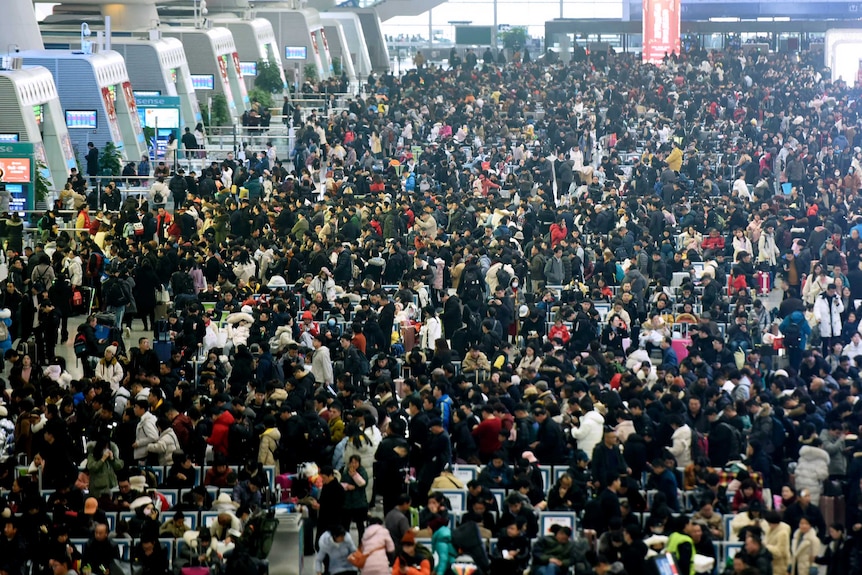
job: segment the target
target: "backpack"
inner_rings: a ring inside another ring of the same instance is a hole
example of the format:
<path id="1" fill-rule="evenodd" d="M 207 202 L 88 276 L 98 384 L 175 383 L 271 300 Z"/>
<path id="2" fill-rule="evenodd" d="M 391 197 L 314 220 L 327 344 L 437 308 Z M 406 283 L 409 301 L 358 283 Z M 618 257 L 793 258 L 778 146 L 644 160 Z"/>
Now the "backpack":
<path id="1" fill-rule="evenodd" d="M 790 321 L 784 333 L 784 346 L 790 348 L 796 348 L 800 347 L 802 334 L 800 325 L 794 321 Z"/>
<path id="2" fill-rule="evenodd" d="M 691 457 L 693 461 L 702 456 L 707 456 L 709 451 L 708 438 L 702 433 L 693 428 L 691 430 Z"/>
<path id="3" fill-rule="evenodd" d="M 511 275 L 502 264 L 496 273 L 496 278 L 498 282 L 498 286 L 503 286 L 504 288 L 508 288 L 512 279 Z"/>
<path id="4" fill-rule="evenodd" d="M 279 525 L 279 521 L 275 516 L 275 509 L 256 512 L 248 521 L 244 527 L 240 542 L 248 551 L 252 557 L 259 559 L 266 559 L 270 552 L 277 529 Z"/>
<path id="5" fill-rule="evenodd" d="M 366 354 L 359 352 L 357 349 L 356 351 L 359 361 L 359 374 L 357 374 L 361 376 L 368 375 L 371 371 L 371 366 Z"/>
<path id="6" fill-rule="evenodd" d="M 481 329 L 482 319 L 480 314 L 476 311 L 468 310 L 466 321 L 467 328 L 468 334 L 472 337 L 478 337 L 481 333 Z"/>
<path id="7" fill-rule="evenodd" d="M 103 288 L 105 300 L 106 304 L 112 307 L 118 307 L 126 305 L 129 303 L 129 299 L 118 278 L 107 281 Z"/>
<path id="8" fill-rule="evenodd" d="M 787 437 L 787 431 L 782 421 L 774 415 L 771 415 L 772 423 L 772 436 L 771 438 L 773 449 L 777 450 L 783 447 Z"/>
<path id="9" fill-rule="evenodd" d="M 98 277 L 104 272 L 105 266 L 105 259 L 103 255 L 99 253 L 92 253 L 89 259 L 88 271 L 92 270 L 92 277 Z"/>
<path id="10" fill-rule="evenodd" d="M 156 192 L 153 197 L 153 203 L 156 205 L 164 204 L 165 202 L 164 196 L 163 196 L 161 192 Z"/>
<path id="11" fill-rule="evenodd" d="M 720 425 L 726 426 L 731 432 L 731 441 L 728 450 L 732 458 L 737 458 L 742 452 L 742 445 L 743 445 L 740 431 L 738 429 L 726 422 L 721 422 Z"/>

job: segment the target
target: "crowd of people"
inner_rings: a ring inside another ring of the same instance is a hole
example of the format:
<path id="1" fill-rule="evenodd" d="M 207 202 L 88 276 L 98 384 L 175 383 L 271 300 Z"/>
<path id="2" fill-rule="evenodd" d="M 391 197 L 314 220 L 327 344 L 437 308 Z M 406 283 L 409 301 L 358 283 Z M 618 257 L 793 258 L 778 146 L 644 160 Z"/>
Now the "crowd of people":
<path id="1" fill-rule="evenodd" d="M 264 471 L 271 465 L 317 531 L 305 551 L 316 552 L 315 572 L 357 573 L 356 548 L 367 556 L 361 573 L 446 575 L 463 562 L 465 525 L 496 541 L 480 571 L 545 575 L 649 572 L 648 556 L 667 550 L 681 573 L 718 572 L 737 575 L 859 571 L 862 551 L 862 444 L 858 443 L 862 222 L 862 132 L 852 85 L 831 79 L 816 53 L 688 52 L 655 66 L 642 64 L 635 55 L 577 49 L 566 64 L 555 53 L 490 63 L 473 58 L 445 67 L 425 62 L 404 74 L 369 78 L 367 98 L 351 98 L 347 109 L 300 119 L 293 150 L 242 150 L 195 173 L 156 162 L 148 198 L 124 198 L 121 181 L 93 190 L 85 177 L 73 174 L 58 204 L 77 211 L 76 233 L 59 232 L 53 209 L 38 222 L 41 235 L 32 248 L 2 225 L 8 271 L 0 301 L 0 343 L 9 373 L 0 420 L 5 459 L 0 572 L 18 575 L 31 568 L 62 574 L 76 565 L 108 575 L 121 537 L 133 537 L 132 560 L 149 573 L 167 572 L 158 536 L 184 538 L 184 514 L 216 508 L 219 520 L 188 539 L 192 564 L 244 574 L 257 568 L 236 551 L 247 520 L 277 497 Z M 575 511 L 577 524 L 539 528 L 545 511 Z M 134 509 L 135 519 L 109 535 L 104 513 Z M 73 346 L 84 376 L 56 356 L 57 345 Z M 467 511 L 459 512 L 441 490 L 464 489 Z M 466 486 L 452 471 L 454 464 L 479 466 Z M 68 543 L 69 536 L 89 538 L 82 564 Z M 152 334 L 131 342 L 128 329 L 138 318 Z M 181 489 L 172 510 L 157 489 Z M 728 543 L 743 543 L 731 561 L 718 552 Z M 563 470 L 543 479 L 543 465 Z"/>

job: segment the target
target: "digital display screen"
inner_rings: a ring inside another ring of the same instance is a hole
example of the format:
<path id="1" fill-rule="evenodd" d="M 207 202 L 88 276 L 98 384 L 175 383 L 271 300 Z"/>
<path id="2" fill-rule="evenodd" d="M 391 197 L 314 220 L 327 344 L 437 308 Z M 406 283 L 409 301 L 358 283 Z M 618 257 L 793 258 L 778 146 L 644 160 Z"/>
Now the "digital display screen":
<path id="1" fill-rule="evenodd" d="M 28 158 L 0 158 L 0 169 L 3 173 L 2 182 L 11 183 L 29 183 L 31 180 L 31 160 Z"/>
<path id="2" fill-rule="evenodd" d="M 210 74 L 192 74 L 191 77 L 193 88 L 196 90 L 214 90 L 214 75 Z"/>
<path id="3" fill-rule="evenodd" d="M 240 68 L 243 76 L 257 76 L 257 62 L 240 62 Z"/>
<path id="4" fill-rule="evenodd" d="M 43 122 L 43 105 L 34 105 L 33 108 L 34 115 L 36 120 L 39 125 Z"/>
<path id="5" fill-rule="evenodd" d="M 21 184 L 5 184 L 6 190 L 10 192 L 11 196 L 10 205 L 10 213 L 15 212 L 21 213 L 28 209 L 27 200 L 27 195 L 24 191 L 24 186 Z"/>
<path id="6" fill-rule="evenodd" d="M 97 129 L 97 110 L 68 110 L 65 112 L 66 118 L 66 124 L 69 129 Z"/>
<path id="7" fill-rule="evenodd" d="M 307 46 L 285 46 L 285 59 L 290 60 L 303 60 L 307 59 Z"/>
<path id="8" fill-rule="evenodd" d="M 0 133 L 0 143 L 8 143 L 19 142 L 19 133 Z"/>
<path id="9" fill-rule="evenodd" d="M 146 127 L 159 128 L 180 128 L 180 119 L 179 110 L 167 108 L 148 108 L 144 110 L 144 124 Z"/>
<path id="10" fill-rule="evenodd" d="M 154 91 L 133 91 L 133 95 L 137 97 L 157 97 L 161 96 L 161 91 L 156 90 Z"/>

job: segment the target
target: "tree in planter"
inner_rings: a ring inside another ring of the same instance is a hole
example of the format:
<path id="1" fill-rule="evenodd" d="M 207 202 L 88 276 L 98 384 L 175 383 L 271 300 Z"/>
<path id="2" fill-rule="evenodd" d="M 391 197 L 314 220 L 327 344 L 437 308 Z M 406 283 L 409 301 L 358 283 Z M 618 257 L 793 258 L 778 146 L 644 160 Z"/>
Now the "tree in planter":
<path id="1" fill-rule="evenodd" d="M 278 64 L 262 60 L 257 61 L 257 75 L 254 83 L 256 88 L 269 94 L 282 94 L 284 90 L 284 84 Z"/>
<path id="2" fill-rule="evenodd" d="M 99 160 L 101 175 L 118 176 L 121 174 L 122 164 L 122 160 L 120 152 L 113 142 L 108 141 L 101 152 Z"/>
<path id="3" fill-rule="evenodd" d="M 332 72 L 335 77 L 340 77 L 343 71 L 342 68 L 342 63 L 340 57 L 332 57 Z"/>
<path id="4" fill-rule="evenodd" d="M 268 109 L 273 107 L 273 94 L 262 89 L 256 87 L 248 91 L 248 95 L 251 102 L 259 102 L 262 108 Z"/>
<path id="5" fill-rule="evenodd" d="M 156 132 L 155 128 L 147 126 L 143 126 L 143 132 L 146 144 L 149 149 L 155 149 L 157 146 Z"/>
<path id="6" fill-rule="evenodd" d="M 504 47 L 512 52 L 516 49 L 521 48 L 526 45 L 527 37 L 526 28 L 522 27 L 513 27 L 508 30 L 501 32 L 498 36 Z"/>
<path id="7" fill-rule="evenodd" d="M 212 108 L 210 111 L 210 126 L 227 126 L 232 124 L 227 102 L 226 97 L 222 94 L 216 94 L 212 99 Z"/>
<path id="8" fill-rule="evenodd" d="M 318 73 L 317 68 L 315 64 L 306 64 L 304 67 L 303 72 L 305 80 L 313 83 L 317 82 L 318 77 Z"/>
<path id="9" fill-rule="evenodd" d="M 36 204 L 47 201 L 50 190 L 50 181 L 45 177 L 44 172 L 48 167 L 41 161 L 36 161 L 36 167 L 34 184 L 35 194 L 35 200 Z"/>

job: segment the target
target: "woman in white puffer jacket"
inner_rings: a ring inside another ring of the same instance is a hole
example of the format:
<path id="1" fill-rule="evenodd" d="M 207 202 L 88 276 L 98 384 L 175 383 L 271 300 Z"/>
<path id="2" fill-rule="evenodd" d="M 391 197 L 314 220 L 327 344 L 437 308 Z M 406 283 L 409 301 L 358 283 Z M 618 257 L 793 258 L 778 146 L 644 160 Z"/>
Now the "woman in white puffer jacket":
<path id="1" fill-rule="evenodd" d="M 814 438 L 809 445 L 803 445 L 800 449 L 795 472 L 795 484 L 797 492 L 803 489 L 809 490 L 812 502 L 819 502 L 822 490 L 823 481 L 828 478 L 830 458 L 828 453 L 820 447 L 821 443 L 819 438 Z"/>
<path id="2" fill-rule="evenodd" d="M 573 427 L 571 431 L 572 437 L 577 441 L 578 449 L 583 451 L 592 459 L 593 449 L 603 440 L 604 417 L 598 412 L 594 410 L 588 412 L 580 419 L 578 427 Z"/>

